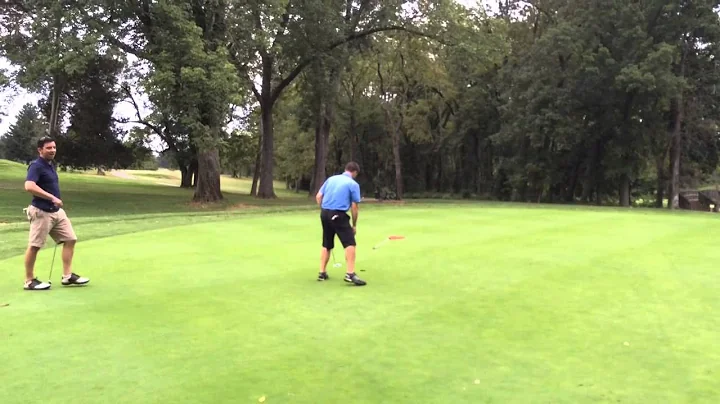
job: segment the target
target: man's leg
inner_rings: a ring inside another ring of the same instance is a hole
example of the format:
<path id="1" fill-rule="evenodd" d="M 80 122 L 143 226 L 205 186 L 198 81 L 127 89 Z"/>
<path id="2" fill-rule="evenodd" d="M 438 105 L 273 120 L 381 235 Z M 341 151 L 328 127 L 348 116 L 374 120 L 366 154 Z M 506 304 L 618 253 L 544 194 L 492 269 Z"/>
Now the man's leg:
<path id="1" fill-rule="evenodd" d="M 63 243 L 62 257 L 63 265 L 63 278 L 69 278 L 72 273 L 72 261 L 74 254 L 74 249 L 76 242 L 75 240 L 70 240 Z"/>
<path id="2" fill-rule="evenodd" d="M 345 254 L 347 265 L 347 271 L 344 280 L 347 282 L 360 286 L 366 285 L 366 282 L 355 275 L 356 243 L 354 232 L 350 224 L 350 219 L 348 215 L 345 214 L 341 221 L 337 223 L 336 231 L 345 250 Z"/>
<path id="3" fill-rule="evenodd" d="M 321 253 L 320 270 L 317 281 L 329 280 L 326 269 L 330 256 L 330 252 L 334 247 L 334 241 L 335 233 L 332 225 L 328 223 L 328 219 L 324 213 L 321 213 L 321 221 L 323 234 L 322 237 L 322 244 Z"/>
<path id="4" fill-rule="evenodd" d="M 56 213 L 57 222 L 50 233 L 56 243 L 63 243 L 62 257 L 63 265 L 62 285 L 83 285 L 89 282 L 89 279 L 79 276 L 72 271 L 72 264 L 77 238 L 70 220 L 63 209 Z"/>
<path id="5" fill-rule="evenodd" d="M 44 245 L 51 226 L 51 219 L 46 213 L 41 211 L 33 206 L 28 207 L 28 215 L 30 219 L 30 227 L 28 245 L 25 256 L 25 278 L 24 289 L 29 290 L 45 290 L 50 289 L 51 285 L 47 283 L 39 281 L 34 274 L 34 269 L 38 252 Z"/>
<path id="6" fill-rule="evenodd" d="M 25 280 L 28 284 L 34 277 L 34 268 L 38 252 L 39 252 L 40 248 L 32 246 L 28 246 L 25 255 Z"/>
<path id="7" fill-rule="evenodd" d="M 330 250 L 326 247 L 322 247 L 321 250 L 321 257 L 320 272 L 324 273 L 325 271 L 326 273 L 326 268 L 329 261 L 330 254 Z"/>
<path id="8" fill-rule="evenodd" d="M 355 271 L 356 246 L 352 245 L 351 245 L 345 248 L 345 256 L 347 264 L 347 273 L 354 273 Z"/>

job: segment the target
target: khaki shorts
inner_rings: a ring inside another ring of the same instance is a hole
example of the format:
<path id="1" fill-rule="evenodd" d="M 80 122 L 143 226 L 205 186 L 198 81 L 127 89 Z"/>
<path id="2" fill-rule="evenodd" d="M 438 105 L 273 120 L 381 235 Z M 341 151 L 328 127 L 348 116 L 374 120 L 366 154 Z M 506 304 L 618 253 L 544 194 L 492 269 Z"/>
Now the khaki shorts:
<path id="1" fill-rule="evenodd" d="M 48 235 L 50 235 L 56 243 L 77 240 L 77 238 L 71 223 L 66 213 L 62 208 L 57 212 L 46 212 L 31 205 L 27 209 L 28 218 L 30 219 L 30 224 L 29 245 L 33 247 L 42 248 L 45 244 Z"/>

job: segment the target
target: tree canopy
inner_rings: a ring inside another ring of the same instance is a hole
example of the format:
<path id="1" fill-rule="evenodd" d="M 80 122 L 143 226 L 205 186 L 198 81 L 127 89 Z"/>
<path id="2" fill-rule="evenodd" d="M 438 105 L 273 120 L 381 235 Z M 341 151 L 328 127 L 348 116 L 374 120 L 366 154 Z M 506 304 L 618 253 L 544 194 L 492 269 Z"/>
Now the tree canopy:
<path id="1" fill-rule="evenodd" d="M 274 181 L 282 181 L 295 190 L 313 195 L 328 175 L 339 172 L 348 160 L 361 163 L 360 183 L 366 195 L 396 199 L 451 195 L 500 200 L 628 205 L 641 204 L 678 208 L 681 190 L 709 185 L 720 159 L 720 138 L 718 134 L 720 1 L 614 1 L 506 0 L 494 2 L 496 12 L 466 7 L 454 1 L 298 0 L 133 1 L 87 0 L 72 2 L 36 0 L 12 3 L 0 13 L 0 53 L 15 69 L 0 73 L 0 85 L 14 84 L 41 95 L 42 123 L 49 132 L 64 139 L 82 138 L 84 147 L 68 164 L 99 167 L 121 166 L 120 154 L 147 157 L 140 147 L 153 137 L 163 145 L 162 155 L 184 174 L 180 186 L 195 187 L 194 200 L 206 202 L 222 200 L 220 175 L 253 176 L 252 194 L 260 198 L 275 198 Z M 38 125 L 25 108 L 12 133 L 3 138 L 5 154 L 12 139 Z M 112 114 L 120 103 L 131 106 L 130 116 L 119 120 Z M 138 125 L 128 134 L 118 123 Z M 139 103 L 141 93 L 149 104 Z"/>

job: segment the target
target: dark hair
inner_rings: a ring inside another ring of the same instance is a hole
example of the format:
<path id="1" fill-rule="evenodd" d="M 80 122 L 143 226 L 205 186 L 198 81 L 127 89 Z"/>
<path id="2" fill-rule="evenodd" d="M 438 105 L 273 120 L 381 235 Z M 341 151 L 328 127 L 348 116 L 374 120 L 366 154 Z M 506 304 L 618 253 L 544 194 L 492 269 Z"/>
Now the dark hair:
<path id="1" fill-rule="evenodd" d="M 48 136 L 42 136 L 37 142 L 37 148 L 42 148 L 46 145 L 44 144 L 50 143 L 55 141 L 52 137 Z"/>
<path id="2" fill-rule="evenodd" d="M 348 162 L 345 167 L 345 171 L 350 172 L 355 172 L 359 173 L 360 169 L 359 165 L 355 162 Z"/>

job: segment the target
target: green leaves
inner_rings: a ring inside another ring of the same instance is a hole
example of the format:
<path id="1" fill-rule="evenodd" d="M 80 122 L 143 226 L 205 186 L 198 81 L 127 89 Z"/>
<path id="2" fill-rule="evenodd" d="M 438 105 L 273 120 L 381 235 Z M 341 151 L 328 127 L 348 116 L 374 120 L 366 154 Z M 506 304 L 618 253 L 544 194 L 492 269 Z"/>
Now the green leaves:
<path id="1" fill-rule="evenodd" d="M 92 2 L 84 2 L 78 4 L 49 0 L 37 0 L 27 5 L 27 9 L 17 8 L 2 17 L 4 30 L 0 43 L 0 55 L 6 57 L 19 69 L 13 80 L 31 91 L 42 91 L 54 77 L 63 76 L 75 76 L 83 72 L 88 61 L 98 53 L 98 37 L 95 32 L 87 29 L 87 24 L 79 7 L 89 6 Z"/>
<path id="2" fill-rule="evenodd" d="M 43 122 L 36 107 L 31 104 L 25 104 L 18 114 L 16 122 L 9 129 L 8 133 L 4 134 L 0 139 L 0 149 L 3 155 L 0 158 L 4 158 L 9 160 L 27 163 L 37 157 L 36 142 L 44 133 L 43 126 Z"/>

